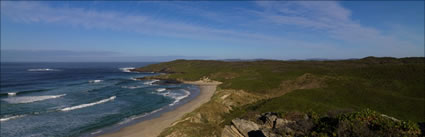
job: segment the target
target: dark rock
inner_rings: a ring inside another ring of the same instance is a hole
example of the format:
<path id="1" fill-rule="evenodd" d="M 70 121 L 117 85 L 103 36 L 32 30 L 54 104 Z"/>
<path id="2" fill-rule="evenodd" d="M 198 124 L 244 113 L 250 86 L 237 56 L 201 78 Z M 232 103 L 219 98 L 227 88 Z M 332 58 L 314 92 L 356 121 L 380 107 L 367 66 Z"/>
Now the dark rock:
<path id="1" fill-rule="evenodd" d="M 258 118 L 264 125 L 265 126 L 268 128 L 275 128 L 276 121 L 277 117 L 277 113 L 269 112 L 265 113 L 261 114 L 262 115 Z"/>
<path id="2" fill-rule="evenodd" d="M 283 137 L 281 135 L 274 133 L 276 132 L 269 128 L 265 128 L 267 129 L 263 129 L 261 130 L 263 134 L 267 137 Z"/>
<path id="3" fill-rule="evenodd" d="M 266 137 L 261 130 L 252 130 L 254 131 L 249 131 L 248 133 L 248 137 Z"/>
<path id="4" fill-rule="evenodd" d="M 422 122 L 418 123 L 418 124 L 421 131 L 421 136 L 425 136 L 425 122 Z"/>

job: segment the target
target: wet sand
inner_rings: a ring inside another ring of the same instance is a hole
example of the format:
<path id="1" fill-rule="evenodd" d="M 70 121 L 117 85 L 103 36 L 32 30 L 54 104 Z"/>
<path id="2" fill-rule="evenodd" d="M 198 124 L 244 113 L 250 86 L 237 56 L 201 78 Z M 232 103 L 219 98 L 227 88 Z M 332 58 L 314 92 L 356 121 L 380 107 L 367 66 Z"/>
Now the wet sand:
<path id="1" fill-rule="evenodd" d="M 172 123 L 182 118 L 184 114 L 191 112 L 203 104 L 209 101 L 214 93 L 217 85 L 221 84 L 220 82 L 216 82 L 194 81 L 186 81 L 183 83 L 197 85 L 200 87 L 200 93 L 197 97 L 185 104 L 171 111 L 163 113 L 159 117 L 144 121 L 121 129 L 116 132 L 102 135 L 99 136 L 103 137 L 155 137 L 159 135 L 164 129 L 172 125 Z"/>

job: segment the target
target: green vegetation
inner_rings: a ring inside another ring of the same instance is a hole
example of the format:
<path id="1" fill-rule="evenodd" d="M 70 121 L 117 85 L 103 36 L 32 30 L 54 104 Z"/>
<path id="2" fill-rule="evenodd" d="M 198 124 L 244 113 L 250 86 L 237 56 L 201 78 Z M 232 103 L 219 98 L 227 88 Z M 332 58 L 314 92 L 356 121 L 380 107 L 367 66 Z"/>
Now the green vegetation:
<path id="1" fill-rule="evenodd" d="M 309 113 L 312 120 L 292 128 L 298 128 L 309 136 L 418 136 L 420 132 L 417 122 L 425 122 L 425 58 L 381 58 L 369 57 L 364 59 L 354 60 L 330 61 L 275 61 L 269 60 L 236 62 L 189 60 L 182 60 L 150 65 L 136 70 L 141 71 L 167 72 L 166 75 L 155 76 L 155 78 L 180 80 L 198 80 L 205 76 L 213 80 L 224 82 L 219 87 L 212 100 L 184 117 L 182 121 L 164 131 L 160 136 L 220 136 L 222 127 L 230 124 L 232 119 L 241 118 L 252 120 L 259 114 L 266 112 L 276 112 L 282 116 L 287 116 L 292 113 Z"/>
<path id="2" fill-rule="evenodd" d="M 421 132 L 418 125 L 412 122 L 395 120 L 379 113 L 368 109 L 356 112 L 341 113 L 331 116 L 328 115 L 324 116 L 320 116 L 314 113 L 305 114 L 301 113 L 291 113 L 283 114 L 283 118 L 294 122 L 285 126 L 293 130 L 285 130 L 285 128 L 280 127 L 274 130 L 277 134 L 283 135 L 298 136 L 325 137 L 330 137 L 334 136 L 345 137 L 375 137 L 380 136 L 391 137 L 389 136 L 398 137 L 415 137 L 420 136 Z"/>
<path id="3" fill-rule="evenodd" d="M 242 117 L 242 119 L 253 122 L 261 127 L 259 130 L 261 130 L 260 134 L 265 135 L 277 135 L 287 137 L 287 136 L 294 137 L 336 137 L 334 136 L 343 137 L 377 137 L 381 136 L 386 137 L 417 137 L 421 135 L 421 131 L 418 125 L 413 122 L 397 120 L 369 109 L 363 109 L 365 110 L 355 112 L 337 111 L 329 112 L 331 115 L 321 115 L 314 112 L 303 113 L 299 112 L 278 113 L 270 112 L 257 114 L 250 117 Z M 247 129 L 237 125 L 234 121 L 230 124 L 235 128 L 242 129 Z M 232 132 L 222 132 L 227 136 L 235 135 Z M 227 131 L 231 129 L 228 125 Z"/>
<path id="4" fill-rule="evenodd" d="M 404 120 L 410 120 L 419 122 L 425 121 L 425 97 L 424 78 L 425 74 L 424 70 L 424 58 L 404 58 L 400 59 L 392 58 L 379 58 L 370 57 L 358 60 L 330 61 L 258 61 L 236 62 L 212 61 L 188 60 L 180 60 L 164 63 L 156 64 L 137 69 L 139 71 L 169 72 L 170 74 L 160 76 L 172 79 L 191 80 L 197 80 L 204 76 L 224 83 L 218 88 L 225 89 L 230 89 L 243 90 L 251 93 L 268 95 L 274 98 L 257 102 L 251 105 L 250 109 L 244 110 L 261 112 L 276 111 L 286 112 L 295 111 L 306 112 L 310 110 L 319 113 L 324 113 L 330 110 L 340 109 L 359 110 L 369 108 L 393 117 Z M 311 75 L 319 85 L 317 88 L 304 88 L 305 81 L 292 82 L 307 74 Z M 295 90 L 282 96 L 278 96 L 284 90 Z M 238 112 L 234 111 L 231 113 L 238 113 L 243 114 L 246 112 Z M 294 85 L 298 88 L 286 88 Z M 228 114 L 230 115 L 239 116 L 236 114 Z"/>
<path id="5" fill-rule="evenodd" d="M 333 132 L 339 132 L 343 134 L 353 136 L 418 136 L 421 134 L 418 124 L 408 121 L 399 121 L 386 117 L 379 113 L 367 109 L 360 112 L 357 112 L 339 115 L 337 116 L 336 120 L 338 123 L 338 128 Z M 317 121 L 319 126 L 315 128 L 319 131 L 327 127 L 331 127 L 328 122 L 324 122 L 323 118 Z M 332 121 L 331 119 L 326 121 Z"/>

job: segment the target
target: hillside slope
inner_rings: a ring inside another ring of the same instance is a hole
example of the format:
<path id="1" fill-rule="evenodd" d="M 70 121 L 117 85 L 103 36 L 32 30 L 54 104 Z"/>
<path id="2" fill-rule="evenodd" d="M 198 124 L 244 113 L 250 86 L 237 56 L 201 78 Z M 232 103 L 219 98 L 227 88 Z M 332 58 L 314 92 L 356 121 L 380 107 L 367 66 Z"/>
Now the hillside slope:
<path id="1" fill-rule="evenodd" d="M 381 58 L 369 57 L 358 60 L 330 61 L 258 61 L 236 62 L 189 60 L 181 60 L 151 65 L 136 69 L 136 71 L 161 72 L 166 72 L 166 75 L 155 76 L 159 78 L 182 80 L 198 80 L 204 77 L 223 82 L 219 87 L 215 98 L 191 114 L 187 115 L 186 119 L 193 119 L 195 115 L 200 121 L 195 120 L 177 123 L 176 125 L 182 124 L 193 125 L 194 121 L 199 128 L 208 130 L 184 130 L 174 126 L 163 132 L 163 136 L 172 135 L 178 132 L 187 136 L 219 136 L 224 125 L 229 124 L 232 119 L 267 112 L 275 112 L 283 114 L 290 112 L 315 112 L 321 115 L 325 115 L 330 111 L 358 111 L 368 108 L 401 120 L 408 120 L 416 122 L 425 122 L 425 111 L 424 66 L 425 58 Z M 203 113 L 202 108 L 210 108 L 214 114 Z M 217 118 L 203 121 L 201 119 L 208 119 L 208 114 Z M 248 100 L 245 96 L 251 96 Z"/>

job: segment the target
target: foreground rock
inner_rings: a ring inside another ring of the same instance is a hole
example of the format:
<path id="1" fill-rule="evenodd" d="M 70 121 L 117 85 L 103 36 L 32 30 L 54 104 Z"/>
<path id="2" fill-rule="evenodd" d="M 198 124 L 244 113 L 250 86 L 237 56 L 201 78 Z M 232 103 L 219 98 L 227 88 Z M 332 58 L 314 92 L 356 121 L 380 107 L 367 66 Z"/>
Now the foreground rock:
<path id="1" fill-rule="evenodd" d="M 245 136 L 241 134 L 235 126 L 232 125 L 228 126 L 230 125 L 226 125 L 222 132 L 222 137 L 243 137 Z"/>
<path id="2" fill-rule="evenodd" d="M 289 133 L 293 133 L 293 130 L 284 126 L 288 124 L 295 122 L 284 119 L 280 118 L 279 119 L 276 113 L 268 112 L 269 113 L 264 113 L 257 117 L 257 123 L 250 121 L 242 119 L 237 118 L 233 120 L 232 121 L 232 125 L 226 125 L 222 132 L 222 137 L 284 137 L 276 132 L 277 129 L 282 130 Z"/>
<path id="3" fill-rule="evenodd" d="M 345 113 L 330 117 L 330 116 L 319 117 L 315 114 L 309 114 L 297 113 L 297 112 L 285 114 L 284 118 L 280 117 L 278 113 L 268 112 L 257 116 L 255 122 L 237 118 L 232 120 L 231 125 L 226 125 L 222 131 L 222 137 L 284 137 L 325 136 L 352 137 L 386 136 L 391 137 L 417 137 L 422 135 L 417 123 L 402 121 L 396 119 L 388 116 L 384 116 L 376 112 L 368 110 L 359 112 Z"/>
<path id="4" fill-rule="evenodd" d="M 249 134 L 253 134 L 255 132 L 259 132 L 260 126 L 253 122 L 247 120 L 241 119 L 237 119 L 239 118 L 232 120 L 232 124 L 237 128 L 239 132 L 245 136 L 249 136 Z"/>

